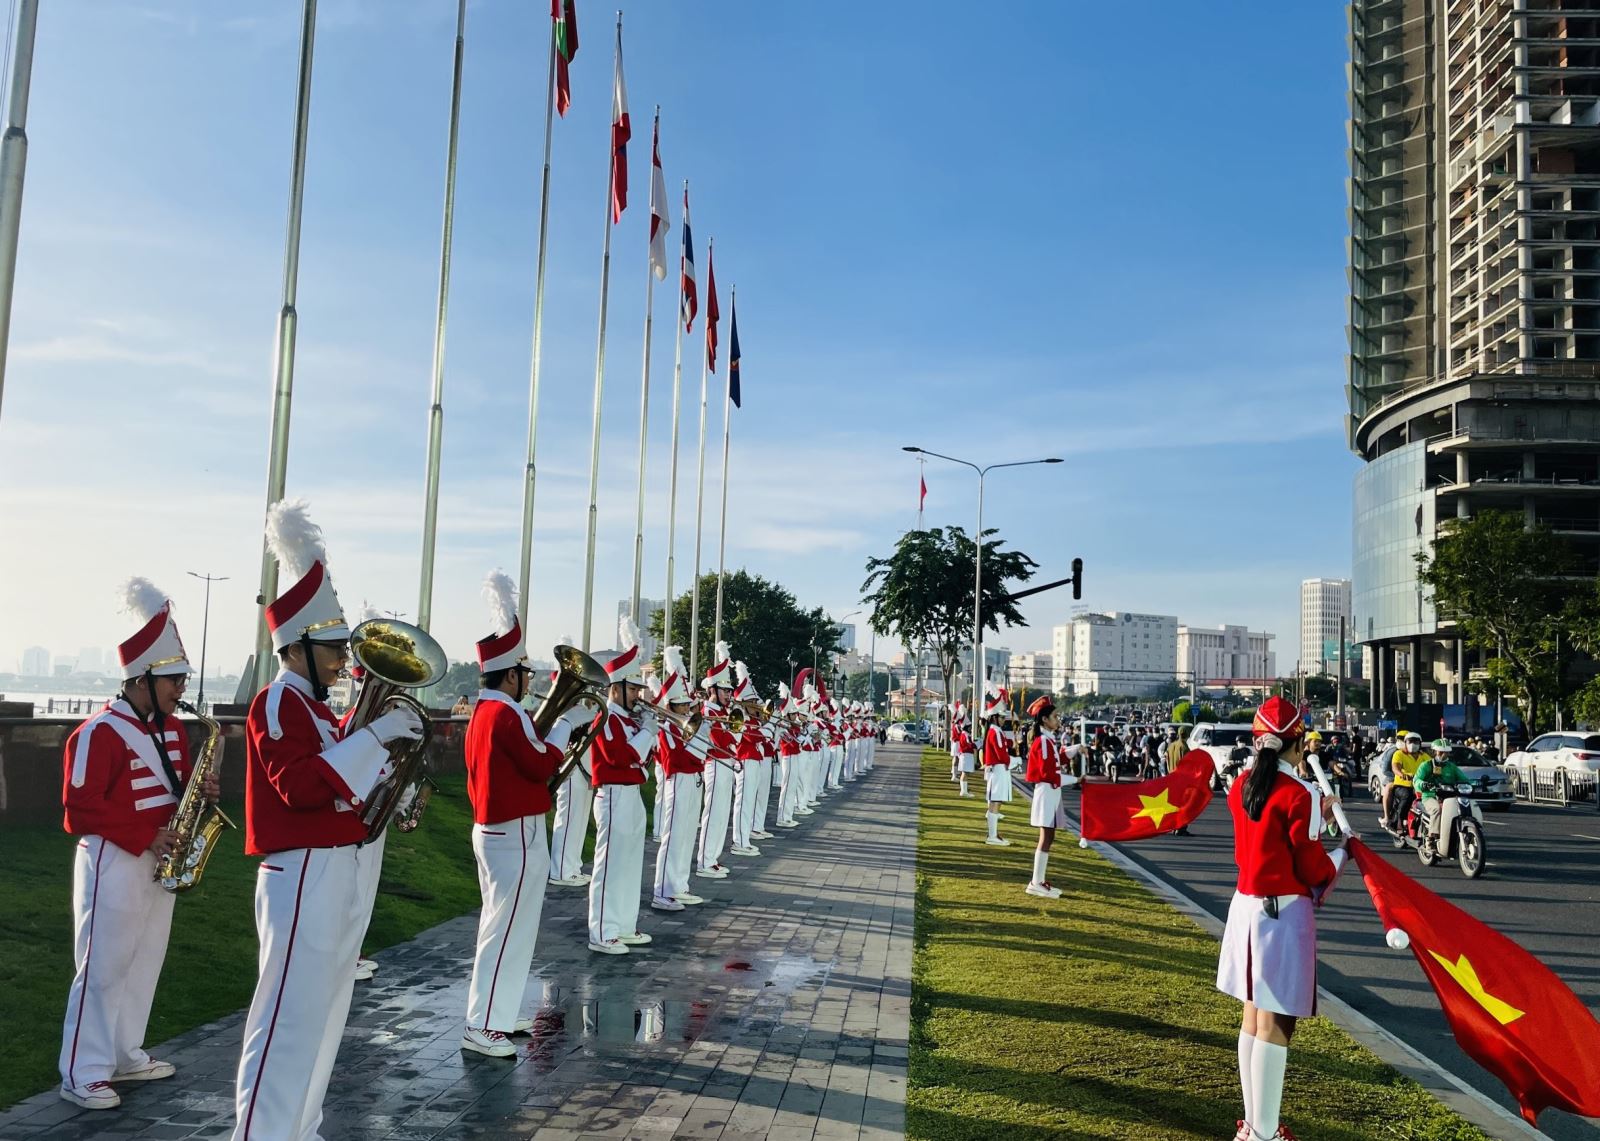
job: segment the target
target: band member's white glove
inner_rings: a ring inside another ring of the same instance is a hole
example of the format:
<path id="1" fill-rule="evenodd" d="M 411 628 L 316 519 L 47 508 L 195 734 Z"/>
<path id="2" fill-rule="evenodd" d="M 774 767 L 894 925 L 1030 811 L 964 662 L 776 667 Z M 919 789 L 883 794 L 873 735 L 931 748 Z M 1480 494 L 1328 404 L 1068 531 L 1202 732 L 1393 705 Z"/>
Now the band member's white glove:
<path id="1" fill-rule="evenodd" d="M 629 745 L 633 748 L 641 764 L 647 760 L 656 742 L 658 730 L 656 719 L 652 717 L 646 717 L 646 724 L 628 738 Z"/>
<path id="2" fill-rule="evenodd" d="M 711 738 L 711 726 L 709 722 L 703 721 L 686 744 L 701 743 L 709 745 Z"/>
<path id="3" fill-rule="evenodd" d="M 395 741 L 403 739 L 416 741 L 422 738 L 422 725 L 420 719 L 411 707 L 404 705 L 398 705 L 371 722 L 366 728 L 371 731 L 381 744 L 386 746 Z"/>
<path id="4" fill-rule="evenodd" d="M 565 750 L 574 730 L 573 724 L 564 718 L 558 718 L 544 738 L 544 742 L 547 747 L 559 750 Z"/>

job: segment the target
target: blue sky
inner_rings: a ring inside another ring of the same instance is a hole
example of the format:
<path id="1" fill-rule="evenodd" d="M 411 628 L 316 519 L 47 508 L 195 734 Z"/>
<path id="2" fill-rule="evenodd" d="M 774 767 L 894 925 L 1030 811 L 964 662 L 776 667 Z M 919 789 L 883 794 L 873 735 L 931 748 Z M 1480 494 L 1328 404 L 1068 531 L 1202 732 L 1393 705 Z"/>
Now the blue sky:
<path id="1" fill-rule="evenodd" d="M 727 558 L 840 615 L 857 608 L 863 563 L 915 522 L 917 462 L 898 449 L 910 443 L 985 463 L 1057 453 L 1066 464 L 993 476 L 985 519 L 1054 578 L 1084 557 L 1087 605 L 1273 630 L 1283 671 L 1296 659 L 1299 579 L 1348 573 L 1352 458 L 1343 446 L 1345 25 L 1340 4 L 1152 3 L 1138 13 L 1041 0 L 986 6 L 949 2 L 860 4 L 843 26 L 805 3 L 632 4 L 625 12 L 625 62 L 634 128 L 631 206 L 614 234 L 594 646 L 611 645 L 616 600 L 630 591 L 646 251 L 650 110 L 659 102 L 676 251 L 679 185 L 689 178 L 702 291 L 708 238 L 715 236 L 726 345 L 727 289 L 738 285 L 746 406 L 734 418 Z M 233 576 L 212 595 L 211 656 L 235 668 L 252 639 L 299 30 L 299 5 L 282 0 L 145 0 L 140 5 L 58 0 L 41 17 L 30 108 L 30 150 L 9 369 L 0 424 L 0 669 L 36 643 L 63 654 L 123 637 L 111 590 L 126 574 L 143 573 L 177 596 L 189 642 L 197 641 L 201 589 L 185 570 Z M 454 13 L 448 0 L 321 0 L 299 289 L 301 322 L 288 481 L 323 524 L 341 598 L 414 614 Z M 469 7 L 446 370 L 444 465 L 434 631 L 462 659 L 487 626 L 477 587 L 486 569 L 518 562 L 548 9 L 533 0 L 474 0 Z M 530 641 L 536 652 L 579 627 L 614 9 L 582 1 L 572 113 L 556 123 Z M 656 290 L 645 593 L 663 593 L 675 286 Z M 692 559 L 699 331 L 686 342 L 677 560 L 682 585 Z M 976 488 L 967 470 L 929 463 L 928 523 L 972 525 Z M 1029 601 L 1030 628 L 1001 635 L 1015 651 L 1044 646 L 1072 602 L 1056 592 Z M 721 402 L 713 381 L 704 564 L 714 570 Z"/>

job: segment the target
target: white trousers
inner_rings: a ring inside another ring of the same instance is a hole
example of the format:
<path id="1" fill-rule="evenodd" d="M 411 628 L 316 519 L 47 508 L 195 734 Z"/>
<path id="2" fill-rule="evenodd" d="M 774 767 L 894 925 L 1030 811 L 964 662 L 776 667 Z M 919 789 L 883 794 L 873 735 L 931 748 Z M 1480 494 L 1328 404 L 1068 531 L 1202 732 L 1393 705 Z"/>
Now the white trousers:
<path id="1" fill-rule="evenodd" d="M 774 761 L 769 758 L 757 762 L 760 772 L 757 782 L 752 832 L 762 832 L 767 830 L 766 826 L 769 819 L 770 796 L 774 777 Z"/>
<path id="2" fill-rule="evenodd" d="M 823 767 L 823 752 L 819 749 L 801 751 L 802 796 L 801 803 L 809 807 L 817 804 L 820 779 Z"/>
<path id="3" fill-rule="evenodd" d="M 557 791 L 552 834 L 549 879 L 566 879 L 580 874 L 583 869 L 583 847 L 593 803 L 593 792 L 589 780 L 578 767 Z"/>
<path id="4" fill-rule="evenodd" d="M 827 753 L 827 787 L 834 789 L 841 787 L 840 780 L 844 751 L 844 745 L 829 746 Z"/>
<path id="5" fill-rule="evenodd" d="M 799 786 L 799 754 L 784 755 L 779 754 L 777 779 L 779 783 L 778 795 L 777 820 L 780 824 L 793 822 L 795 806 L 798 800 Z"/>
<path id="6" fill-rule="evenodd" d="M 680 773 L 663 779 L 665 790 L 662 813 L 662 829 L 661 842 L 657 852 L 653 896 L 656 900 L 666 900 L 689 892 L 697 829 L 701 808 L 701 776 L 691 773 Z"/>
<path id="7" fill-rule="evenodd" d="M 588 928 L 590 942 L 605 942 L 637 931 L 642 882 L 645 822 L 643 801 L 639 785 L 604 785 L 593 793 L 593 812 L 596 824 L 596 841 L 593 878 L 589 886 Z"/>
<path id="8" fill-rule="evenodd" d="M 258 869 L 255 906 L 259 945 L 258 982 L 244 1027 L 243 1048 L 237 1077 L 235 1141 L 303 1141 L 318 1136 L 322 1105 L 351 1001 L 356 960 L 368 921 L 383 845 L 291 850 L 266 856 Z"/>
<path id="9" fill-rule="evenodd" d="M 651 838 L 658 841 L 662 838 L 664 823 L 663 819 L 665 810 L 664 806 L 666 786 L 669 782 L 665 771 L 659 764 L 654 767 L 655 786 L 654 791 L 653 811 L 651 819 Z"/>
<path id="10" fill-rule="evenodd" d="M 699 868 L 706 869 L 718 864 L 727 844 L 733 797 L 734 774 L 727 763 L 707 760 L 704 773 L 705 785 L 697 860 Z"/>
<path id="11" fill-rule="evenodd" d="M 533 957 L 545 895 L 549 863 L 544 817 L 540 814 L 489 825 L 472 825 L 472 844 L 477 864 L 482 903 L 465 1020 L 468 1028 L 491 1029 L 510 1035 L 518 1018 Z"/>
<path id="12" fill-rule="evenodd" d="M 155 856 L 148 852 L 135 857 L 98 835 L 79 839 L 74 855 L 72 901 L 75 974 L 69 991 L 59 1066 L 64 1085 L 80 1087 L 110 1079 L 114 1072 L 140 1067 L 149 1059 L 142 1047 L 154 995 L 167 948 L 175 896 L 161 889 L 154 880 Z"/>
<path id="13" fill-rule="evenodd" d="M 754 815 L 755 785 L 758 774 L 758 762 L 746 760 L 734 773 L 734 789 L 732 811 L 732 847 L 749 847 Z"/>

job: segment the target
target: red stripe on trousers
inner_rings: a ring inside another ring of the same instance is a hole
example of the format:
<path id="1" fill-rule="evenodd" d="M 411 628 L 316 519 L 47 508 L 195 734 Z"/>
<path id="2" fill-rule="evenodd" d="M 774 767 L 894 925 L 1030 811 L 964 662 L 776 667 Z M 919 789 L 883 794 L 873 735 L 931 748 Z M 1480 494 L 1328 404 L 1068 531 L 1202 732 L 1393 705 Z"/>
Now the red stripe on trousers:
<path id="1" fill-rule="evenodd" d="M 526 823 L 518 829 L 522 840 L 523 857 L 516 890 L 515 889 L 510 915 L 505 926 L 505 933 L 492 977 L 485 1017 L 486 1024 L 483 1029 L 492 1029 L 487 1025 L 488 1013 L 492 1009 L 494 993 L 496 988 L 499 970 L 519 902 L 527 864 Z"/>
<path id="2" fill-rule="evenodd" d="M 244 1124 L 244 1138 L 248 1141 L 251 1123 L 277 1021 L 279 1015 L 296 936 L 304 885 L 309 865 L 309 850 L 304 856 L 297 892 L 288 945 L 285 952 L 283 970 L 278 987 L 279 991 L 256 1073 L 255 1082 Z"/>
<path id="3" fill-rule="evenodd" d="M 74 1028 L 73 1043 L 69 1058 L 68 1077 L 69 1084 L 76 1089 L 75 1066 L 76 1052 L 81 1031 L 81 1025 L 88 988 L 89 971 L 92 958 L 92 950 L 94 919 L 96 913 L 101 860 L 102 862 L 106 841 L 101 837 L 101 844 L 95 860 L 95 882 L 91 897 L 89 930 L 83 971 L 84 975 L 84 987 L 79 999 L 79 1009 L 77 1023 Z"/>

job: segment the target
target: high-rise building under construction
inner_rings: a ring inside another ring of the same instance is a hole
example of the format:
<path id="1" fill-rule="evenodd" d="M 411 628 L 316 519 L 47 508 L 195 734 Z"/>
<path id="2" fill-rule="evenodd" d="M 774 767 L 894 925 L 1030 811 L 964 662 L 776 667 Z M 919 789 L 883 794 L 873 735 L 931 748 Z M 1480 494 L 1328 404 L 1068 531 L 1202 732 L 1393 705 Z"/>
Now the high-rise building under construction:
<path id="1" fill-rule="evenodd" d="M 1600 0 L 1355 0 L 1350 7 L 1348 431 L 1351 448 L 1365 461 L 1355 480 L 1353 587 L 1354 638 L 1372 649 L 1373 704 L 1386 709 L 1459 701 L 1476 655 L 1462 646 L 1450 623 L 1437 618 L 1417 577 L 1416 554 L 1427 549 L 1442 521 L 1496 509 L 1514 510 L 1570 539 L 1590 572 L 1600 570 Z"/>

